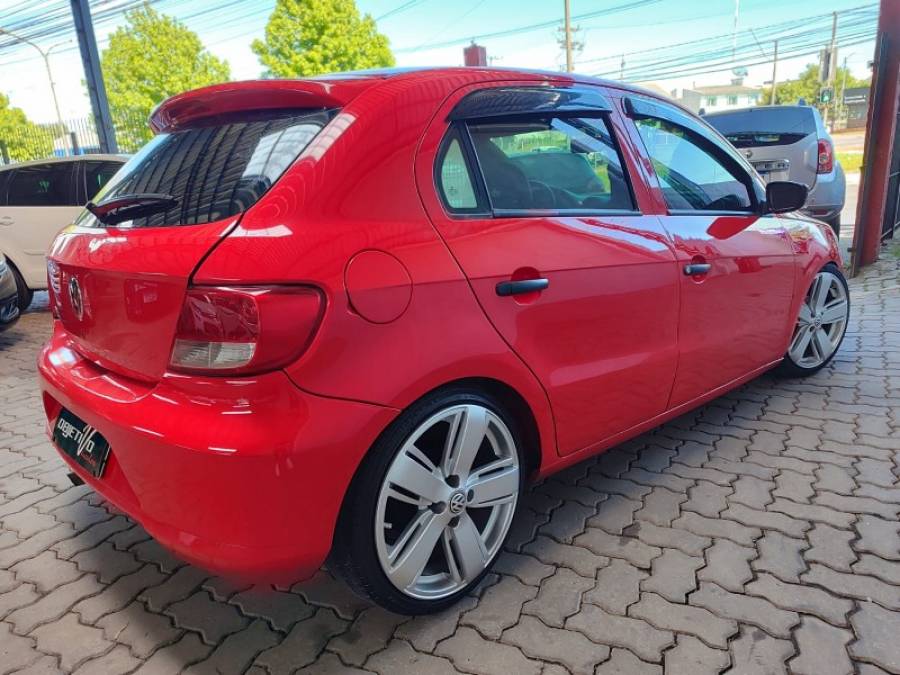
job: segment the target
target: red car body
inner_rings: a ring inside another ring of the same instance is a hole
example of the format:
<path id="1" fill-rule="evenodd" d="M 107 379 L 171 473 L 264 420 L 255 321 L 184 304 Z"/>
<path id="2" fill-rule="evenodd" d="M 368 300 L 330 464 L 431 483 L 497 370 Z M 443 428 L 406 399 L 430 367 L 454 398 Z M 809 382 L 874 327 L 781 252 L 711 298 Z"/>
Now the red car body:
<path id="1" fill-rule="evenodd" d="M 676 107 L 625 85 L 560 74 L 469 68 L 347 75 L 313 80 L 228 83 L 177 95 L 156 110 L 150 123 L 156 132 L 171 132 L 250 110 L 336 108 L 336 114 L 261 199 L 240 215 L 180 227 L 69 227 L 59 235 L 51 250 L 54 333 L 40 354 L 39 365 L 49 432 L 63 407 L 102 432 L 112 449 L 104 474 L 97 479 L 63 453 L 72 470 L 179 556 L 213 571 L 262 578 L 305 578 L 317 570 L 328 554 L 346 490 L 368 448 L 405 407 L 447 383 L 465 380 L 490 388 L 516 404 L 533 436 L 530 462 L 533 476 L 551 474 L 699 405 L 776 365 L 785 353 L 803 296 L 817 270 L 839 256 L 834 236 L 814 221 L 793 215 L 671 215 L 657 175 L 623 102 L 628 96 Z M 475 90 L 517 86 L 570 88 L 576 86 L 599 90 L 612 104 L 607 120 L 617 139 L 638 212 L 626 215 L 534 215 L 527 217 L 453 217 L 443 206 L 435 185 L 435 161 L 454 106 Z M 176 326 L 189 287 L 269 287 L 295 283 L 319 289 L 322 307 L 310 339 L 289 362 L 259 374 L 189 374 L 168 366 Z M 549 289 L 511 298 L 495 294 L 498 282 L 536 277 L 549 279 Z M 78 277 L 84 306 L 73 307 L 65 289 L 70 278 Z M 698 261 L 712 266 L 707 274 L 685 275 L 683 266 Z"/>

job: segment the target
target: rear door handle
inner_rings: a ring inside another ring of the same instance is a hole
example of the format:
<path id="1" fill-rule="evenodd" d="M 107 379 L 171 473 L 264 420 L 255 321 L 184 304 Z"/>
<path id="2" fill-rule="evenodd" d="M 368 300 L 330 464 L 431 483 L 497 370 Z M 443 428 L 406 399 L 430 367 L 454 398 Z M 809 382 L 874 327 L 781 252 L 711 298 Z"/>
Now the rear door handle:
<path id="1" fill-rule="evenodd" d="M 502 297 L 545 290 L 549 285 L 549 280 L 545 278 L 537 278 L 535 279 L 528 279 L 516 281 L 509 281 L 501 282 L 496 285 L 496 291 L 497 295 Z"/>
<path id="2" fill-rule="evenodd" d="M 688 276 L 707 274 L 711 269 L 711 264 L 707 263 L 691 263 L 684 266 L 684 274 Z"/>

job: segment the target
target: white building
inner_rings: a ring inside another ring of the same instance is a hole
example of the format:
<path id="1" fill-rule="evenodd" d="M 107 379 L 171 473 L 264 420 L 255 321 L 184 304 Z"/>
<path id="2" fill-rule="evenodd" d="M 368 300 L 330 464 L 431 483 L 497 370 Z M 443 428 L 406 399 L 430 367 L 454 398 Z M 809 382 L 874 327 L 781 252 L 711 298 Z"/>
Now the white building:
<path id="1" fill-rule="evenodd" d="M 728 85 L 705 86 L 686 88 L 677 93 L 676 99 L 694 112 L 702 110 L 706 113 L 757 106 L 762 98 L 762 88 L 745 86 L 741 78 L 736 78 Z"/>

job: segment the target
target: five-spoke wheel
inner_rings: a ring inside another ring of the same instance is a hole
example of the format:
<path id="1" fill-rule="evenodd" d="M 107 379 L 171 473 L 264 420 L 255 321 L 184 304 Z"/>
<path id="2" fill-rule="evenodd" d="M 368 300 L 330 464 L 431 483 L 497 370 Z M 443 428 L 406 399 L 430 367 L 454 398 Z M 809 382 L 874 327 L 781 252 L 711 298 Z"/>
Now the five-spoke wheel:
<path id="1" fill-rule="evenodd" d="M 826 365 L 835 354 L 844 336 L 847 327 L 850 306 L 848 288 L 845 280 L 838 267 L 830 263 L 816 275 L 801 306 L 788 351 L 785 358 L 785 366 L 789 374 L 800 375 L 810 374 L 817 371 Z"/>
<path id="2" fill-rule="evenodd" d="M 451 603 L 480 581 L 502 547 L 512 523 L 522 483 L 521 455 L 514 424 L 492 399 L 480 393 L 468 392 L 439 398 L 437 406 L 426 400 L 423 410 L 410 409 L 380 442 L 363 468 L 343 518 L 337 557 L 337 570 L 356 588 L 380 603 L 403 613 L 433 612 Z"/>

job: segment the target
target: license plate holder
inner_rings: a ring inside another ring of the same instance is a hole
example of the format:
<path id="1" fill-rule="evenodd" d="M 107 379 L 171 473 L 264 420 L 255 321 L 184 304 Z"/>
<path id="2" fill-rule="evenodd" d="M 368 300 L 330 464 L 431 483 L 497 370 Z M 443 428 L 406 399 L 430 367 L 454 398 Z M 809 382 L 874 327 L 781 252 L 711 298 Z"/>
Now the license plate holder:
<path id="1" fill-rule="evenodd" d="M 62 409 L 55 423 L 53 433 L 53 440 L 56 446 L 93 476 L 98 478 L 103 474 L 110 452 L 109 442 L 94 428 L 66 409 Z"/>

